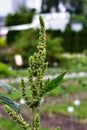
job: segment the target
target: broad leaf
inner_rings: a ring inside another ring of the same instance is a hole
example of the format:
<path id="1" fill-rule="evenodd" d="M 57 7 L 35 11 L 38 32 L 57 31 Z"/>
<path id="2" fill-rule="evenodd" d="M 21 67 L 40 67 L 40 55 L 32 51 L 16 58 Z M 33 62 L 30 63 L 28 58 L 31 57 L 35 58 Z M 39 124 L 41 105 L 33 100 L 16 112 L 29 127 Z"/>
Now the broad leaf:
<path id="1" fill-rule="evenodd" d="M 56 88 L 57 86 L 58 88 L 58 85 L 62 82 L 63 78 L 66 73 L 67 72 L 65 72 L 61 74 L 49 82 L 45 85 L 45 92 L 48 92 Z"/>
<path id="2" fill-rule="evenodd" d="M 0 94 L 0 100 L 4 103 L 9 106 L 15 110 L 20 111 L 20 104 L 16 103 L 18 102 L 12 101 L 12 99 L 11 99 L 6 96 Z"/>
<path id="3" fill-rule="evenodd" d="M 11 90 L 18 91 L 16 88 L 10 85 L 0 82 L 0 87 L 2 87 L 8 90 L 10 90 L 13 91 Z"/>

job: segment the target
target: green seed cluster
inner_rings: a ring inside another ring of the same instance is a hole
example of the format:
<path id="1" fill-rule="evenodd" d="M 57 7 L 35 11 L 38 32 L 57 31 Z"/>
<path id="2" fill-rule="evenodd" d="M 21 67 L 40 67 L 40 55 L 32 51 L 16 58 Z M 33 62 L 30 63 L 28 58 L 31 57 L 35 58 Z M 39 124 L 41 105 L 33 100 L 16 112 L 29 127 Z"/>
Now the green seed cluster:
<path id="1" fill-rule="evenodd" d="M 22 78 L 21 84 L 22 88 L 21 90 L 22 96 L 23 96 L 25 100 L 27 105 L 31 108 L 33 108 L 39 106 L 40 102 L 41 99 L 45 91 L 44 86 L 43 80 L 42 79 L 47 67 L 48 63 L 46 61 L 45 63 L 46 57 L 46 38 L 45 27 L 44 22 L 42 17 L 41 16 L 39 17 L 40 23 L 40 28 L 41 26 L 39 33 L 40 31 L 39 36 L 39 42 L 37 48 L 38 49 L 37 52 L 36 52 L 31 56 L 29 58 L 29 65 L 28 72 L 29 84 L 29 88 L 26 88 L 24 82 L 24 81 Z M 25 91 L 26 89 L 30 89 L 31 91 L 31 95 L 27 95 Z"/>
<path id="2" fill-rule="evenodd" d="M 8 106 L 5 106 L 6 111 L 7 111 L 12 118 L 12 119 L 18 123 L 26 130 L 28 130 L 29 126 L 29 124 L 27 124 L 24 120 L 21 115 L 18 114 L 12 109 Z"/>
<path id="3" fill-rule="evenodd" d="M 34 122 L 35 122 L 34 126 L 34 130 L 40 130 L 40 118 L 39 114 L 36 114 L 35 117 Z"/>

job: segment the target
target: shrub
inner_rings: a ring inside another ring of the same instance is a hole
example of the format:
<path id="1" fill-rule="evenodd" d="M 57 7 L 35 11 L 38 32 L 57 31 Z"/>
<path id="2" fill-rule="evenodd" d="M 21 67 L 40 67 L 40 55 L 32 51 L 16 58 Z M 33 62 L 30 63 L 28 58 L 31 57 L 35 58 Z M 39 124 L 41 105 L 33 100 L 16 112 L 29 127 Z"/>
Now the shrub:
<path id="1" fill-rule="evenodd" d="M 4 47 L 6 44 L 6 37 L 4 36 L 0 36 L 0 47 Z"/>
<path id="2" fill-rule="evenodd" d="M 23 31 L 17 36 L 14 44 L 15 45 L 15 49 L 16 53 L 21 54 L 23 58 L 24 65 L 25 67 L 29 65 L 28 64 L 27 61 L 29 56 L 34 52 L 38 41 L 37 38 L 38 40 L 38 30 L 28 29 L 30 30 Z"/>
<path id="3" fill-rule="evenodd" d="M 62 52 L 63 52 L 62 41 L 63 43 L 63 38 L 59 37 L 51 38 L 50 36 L 47 40 L 47 51 L 48 49 L 47 54 L 47 60 L 48 60 L 50 64 L 54 64 L 52 63 L 55 62 L 59 61 L 59 58 Z"/>
<path id="4" fill-rule="evenodd" d="M 26 12 L 17 12 L 13 14 L 9 14 L 6 16 L 5 23 L 6 26 L 11 26 L 23 24 L 30 23 L 32 22 L 32 19 L 35 13 L 35 10 L 29 10 Z"/>
<path id="5" fill-rule="evenodd" d="M 13 14 L 8 14 L 6 17 L 5 22 L 5 26 L 13 26 L 18 25 L 31 23 L 34 15 L 35 14 L 35 10 L 33 9 L 29 10 L 25 9 L 27 10 L 25 12 L 21 11 L 19 11 Z M 12 30 L 13 31 L 9 31 L 7 35 L 7 44 L 10 45 L 8 44 L 12 45 L 14 41 L 16 36 L 17 36 L 20 31 Z M 21 10 L 23 9 L 25 8 L 21 8 Z"/>
<path id="6" fill-rule="evenodd" d="M 14 52 L 21 54 L 23 58 L 24 62 L 24 65 L 25 67 L 28 66 L 27 62 L 28 56 L 30 56 L 35 50 L 38 40 L 37 41 L 38 35 L 38 30 L 30 29 L 29 30 L 23 31 L 20 33 L 19 34 L 16 38 L 16 41 L 14 42 L 15 48 L 16 51 Z M 63 42 L 63 38 L 61 37 L 51 37 L 51 33 L 50 35 L 47 35 L 47 48 L 48 52 L 47 53 L 47 59 L 50 63 L 50 65 L 54 62 L 60 60 L 58 59 L 63 51 L 62 42 Z M 19 38 L 20 36 L 20 40 Z"/>
<path id="7" fill-rule="evenodd" d="M 13 45 L 14 40 L 15 42 L 16 37 L 20 32 L 21 31 L 14 30 L 10 30 L 9 32 L 8 30 L 6 41 L 7 45 L 9 46 Z"/>
<path id="8" fill-rule="evenodd" d="M 12 75 L 11 74 L 11 73 L 8 66 L 5 64 L 1 62 L 0 63 L 0 77 L 4 77 Z"/>

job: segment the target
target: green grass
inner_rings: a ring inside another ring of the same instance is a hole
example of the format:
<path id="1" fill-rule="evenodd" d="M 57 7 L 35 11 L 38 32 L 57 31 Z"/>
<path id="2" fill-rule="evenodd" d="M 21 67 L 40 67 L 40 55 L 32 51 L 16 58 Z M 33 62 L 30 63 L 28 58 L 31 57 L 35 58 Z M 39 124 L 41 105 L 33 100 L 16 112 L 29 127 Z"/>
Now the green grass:
<path id="1" fill-rule="evenodd" d="M 48 75 L 52 74 L 53 75 L 58 74 L 62 72 L 67 71 L 67 73 L 78 72 L 82 72 L 80 71 L 86 72 L 87 70 L 87 65 L 83 64 L 84 65 L 80 64 L 75 64 L 71 63 L 67 65 L 63 65 L 56 67 L 48 67 L 47 72 L 46 70 L 46 75 Z M 19 69 L 13 69 L 11 72 L 11 76 L 10 75 L 4 76 L 0 75 L 1 79 L 3 77 L 8 78 L 6 77 L 23 77 L 27 76 L 28 72 L 28 69 L 24 69 L 23 68 Z"/>
<path id="2" fill-rule="evenodd" d="M 47 95 L 53 95 L 64 94 L 62 95 L 72 93 L 76 92 L 74 93 L 82 91 L 81 92 L 87 91 L 87 77 L 76 77 L 71 79 L 67 78 L 69 79 L 64 79 L 62 83 L 55 89 L 48 93 Z"/>
<path id="3" fill-rule="evenodd" d="M 68 79 L 70 78 L 64 79 L 63 83 L 61 83 L 61 85 L 54 90 L 47 94 L 49 97 L 49 95 L 52 96 L 60 94 L 64 97 L 63 98 L 61 97 L 62 98 L 61 101 L 67 100 L 68 99 L 64 99 L 66 94 L 74 93 L 83 92 L 83 95 L 87 90 L 87 77 L 75 77 L 77 78 Z M 51 105 L 53 104 L 47 105 L 43 105 L 45 106 L 41 107 L 41 111 L 55 112 L 58 113 L 69 115 L 69 114 L 67 110 L 68 106 L 74 106 L 75 112 L 74 110 L 73 116 L 77 116 L 76 105 L 75 107 L 74 103 L 69 101 L 70 102 L 63 103 L 65 102 L 61 102 L 60 104 Z M 22 129 L 19 125 L 15 125 L 16 123 L 11 120 L 5 118 L 1 118 L 0 121 L 0 130 L 11 130 L 9 129 L 14 130 L 22 130 Z M 78 110 L 79 110 L 78 116 L 81 118 L 87 118 L 87 99 L 83 99 L 82 98 L 81 103 Z M 9 95 L 8 93 L 2 92 L 4 93 L 14 100 L 16 100 L 20 99 L 20 95 L 15 92 L 13 92 Z M 20 82 L 12 83 L 10 81 L 10 85 L 11 85 L 17 88 L 17 89 L 21 89 L 20 88 L 21 83 Z M 25 75 L 27 74 L 24 74 L 28 72 L 25 70 L 18 70 L 21 72 L 17 74 L 20 75 L 21 73 L 23 77 Z M 57 67 L 56 69 L 55 67 L 55 71 L 56 72 Z M 54 72 L 52 69 L 53 72 L 52 73 Z M 4 125 L 4 129 L 3 128 Z M 26 84 L 27 86 L 27 83 Z"/>
<path id="4" fill-rule="evenodd" d="M 15 92 L 11 92 L 10 95 L 8 92 L 4 93 L 0 92 L 0 94 L 4 94 L 4 95 L 9 97 L 10 98 L 14 100 L 17 100 L 21 98 L 19 97 L 21 97 L 19 93 Z"/>
<path id="5" fill-rule="evenodd" d="M 73 106 L 74 108 L 74 112 L 72 113 L 74 117 L 75 116 L 76 118 L 77 114 L 77 108 L 74 104 L 73 102 L 69 102 L 69 103 L 62 104 L 54 105 L 43 106 L 42 110 L 43 108 L 43 111 L 54 112 L 63 114 L 70 115 L 67 110 L 67 109 L 69 106 Z M 83 101 L 81 101 L 81 103 L 79 107 L 78 108 L 78 116 L 81 118 L 87 118 L 87 101 L 85 100 Z"/>
<path id="6" fill-rule="evenodd" d="M 58 104 L 54 103 L 54 105 L 50 104 L 43 105 L 42 109 L 43 111 L 54 112 L 64 114 L 70 115 L 69 114 L 67 110 L 68 106 L 74 106 L 75 111 L 73 112 L 73 116 L 77 116 L 77 111 L 76 111 L 77 109 L 73 102 L 75 100 L 74 95 L 75 92 L 76 94 L 80 93 L 79 97 L 77 96 L 79 100 L 80 98 L 81 102 L 81 103 L 78 110 L 79 110 L 79 112 L 78 116 L 81 118 L 87 118 L 87 96 L 85 95 L 87 91 L 87 77 L 81 77 L 83 78 L 79 77 L 81 78 L 76 77 L 76 78 L 69 79 L 65 79 L 61 85 L 57 88 L 49 93 L 48 92 L 48 97 L 49 95 L 52 96 L 56 95 L 61 94 L 60 100 L 62 101 Z M 54 102 L 57 101 L 58 96 L 55 96 Z M 72 100 L 71 97 L 69 101 L 69 96 L 71 93 L 73 97 L 72 96 Z M 68 97 L 66 96 L 68 93 Z M 63 88 L 64 86 L 64 90 Z M 50 97 L 49 98 L 50 100 Z"/>
<path id="7" fill-rule="evenodd" d="M 0 118 L 0 130 L 24 130 L 22 127 L 12 120 L 11 120 L 7 118 L 3 117 L 4 118 Z"/>
<path id="8" fill-rule="evenodd" d="M 0 130 L 24 130 L 21 126 L 12 120 L 5 117 L 1 117 L 3 118 L 0 118 Z M 48 130 L 46 128 L 42 128 L 39 130 Z"/>
<path id="9" fill-rule="evenodd" d="M 73 67 L 67 67 L 69 68 L 65 67 L 63 67 L 59 68 L 61 67 L 56 68 L 52 67 L 47 69 L 46 75 L 48 75 L 52 74 L 52 75 L 61 73 L 62 72 L 67 71 L 67 73 L 75 72 L 79 72 L 83 71 L 86 72 L 87 70 L 87 66 L 83 66 L 79 68 L 80 67 L 71 66 Z M 19 76 L 24 77 L 22 76 L 27 76 L 28 72 L 28 70 L 26 69 L 21 69 L 17 70 L 13 70 L 14 74 L 15 75 L 12 75 L 16 77 L 16 74 L 18 78 Z"/>
<path id="10" fill-rule="evenodd" d="M 54 90 L 47 94 L 48 96 L 51 95 L 51 96 L 61 94 L 64 98 L 66 94 L 75 93 L 83 92 L 83 95 L 87 90 L 87 78 L 85 77 L 80 78 L 76 77 L 76 78 L 69 79 L 65 79 L 61 85 Z M 71 102 L 67 103 L 59 104 L 52 105 L 54 106 L 50 105 L 44 106 L 43 109 L 51 112 L 55 112 L 64 114 L 68 114 L 67 109 L 67 107 L 73 105 L 75 107 L 73 103 Z M 81 104 L 79 108 L 79 116 L 82 118 L 87 118 L 87 102 L 84 98 L 81 102 Z M 14 99 L 20 98 L 19 97 L 19 95 L 15 95 L 15 94 L 13 91 L 12 94 L 9 96 Z M 15 84 L 15 85 L 13 83 L 13 86 L 16 86 L 18 85 L 18 89 L 20 85 L 20 84 Z M 76 114 L 76 110 L 73 114 L 74 114 L 75 117 L 77 113 Z M 64 87 L 65 89 L 62 88 Z M 66 98 L 65 100 L 67 100 Z"/>

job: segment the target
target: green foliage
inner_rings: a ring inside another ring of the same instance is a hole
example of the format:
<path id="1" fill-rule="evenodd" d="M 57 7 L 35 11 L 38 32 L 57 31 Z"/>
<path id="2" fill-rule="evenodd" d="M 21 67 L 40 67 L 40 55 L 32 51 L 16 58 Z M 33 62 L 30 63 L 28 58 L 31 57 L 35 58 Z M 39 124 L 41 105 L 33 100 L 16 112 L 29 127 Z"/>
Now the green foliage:
<path id="1" fill-rule="evenodd" d="M 47 51 L 48 49 L 47 54 L 47 61 L 48 59 L 49 63 L 52 63 L 59 60 L 59 57 L 63 51 L 62 42 L 63 42 L 63 38 L 62 37 L 58 37 L 58 36 L 54 38 L 53 39 L 50 35 L 50 38 L 48 34 L 47 45 Z"/>
<path id="2" fill-rule="evenodd" d="M 3 130 L 4 127 L 4 130 L 11 130 L 9 129 L 14 130 L 23 130 L 23 128 L 17 124 L 15 126 L 15 122 L 13 120 L 3 117 L 1 118 L 0 119 L 0 129 Z"/>
<path id="3" fill-rule="evenodd" d="M 13 120 L 14 120 L 19 123 L 25 130 L 28 130 L 29 124 L 26 123 L 20 114 L 18 115 L 13 109 L 10 108 L 10 107 L 8 107 L 9 105 L 7 104 L 5 107 L 10 116 L 13 118 Z M 15 108 L 13 107 L 13 108 Z M 8 105 L 8 106 L 7 105 Z M 17 110 L 18 110 L 18 109 Z"/>
<path id="4" fill-rule="evenodd" d="M 14 30 L 10 30 L 9 32 L 8 30 L 6 41 L 8 46 L 9 45 L 13 45 L 14 40 L 15 42 L 16 37 L 20 32 L 21 31 Z"/>
<path id="5" fill-rule="evenodd" d="M 58 127 L 54 130 L 60 130 L 60 127 Z"/>
<path id="6" fill-rule="evenodd" d="M 32 19 L 34 15 L 35 11 L 34 10 L 31 10 L 27 11 L 25 12 L 27 13 L 23 12 L 20 11 L 13 14 L 9 14 L 6 16 L 5 23 L 6 26 L 11 26 L 23 24 L 30 23 L 32 22 Z"/>
<path id="7" fill-rule="evenodd" d="M 28 76 L 29 85 L 27 87 L 23 79 L 21 81 L 21 94 L 24 99 L 26 104 L 32 111 L 32 120 L 31 127 L 29 127 L 30 125 L 23 119 L 21 115 L 14 111 L 15 110 L 21 111 L 20 110 L 20 105 L 15 102 L 14 102 L 9 98 L 1 94 L 0 93 L 0 98 L 7 106 L 5 107 L 7 111 L 12 118 L 14 120 L 18 123 L 26 130 L 40 130 L 40 118 L 38 114 L 37 115 L 36 110 L 40 105 L 40 103 L 42 98 L 46 93 L 47 92 L 52 90 L 56 88 L 62 81 L 65 74 L 65 72 L 61 74 L 57 77 L 49 82 L 47 78 L 47 81 L 45 82 L 43 81 L 43 77 L 46 71 L 48 63 L 46 61 L 46 38 L 45 27 L 44 22 L 42 17 L 40 15 L 39 19 L 40 23 L 40 27 L 41 27 L 39 31 L 39 40 L 37 48 L 37 52 L 36 52 L 32 55 L 29 58 Z M 7 88 L 9 86 L 7 85 L 3 85 L 2 83 L 2 88 L 3 86 Z M 25 46 L 25 44 L 22 44 L 22 46 Z"/>
<path id="8" fill-rule="evenodd" d="M 85 16 L 81 15 L 72 15 L 70 19 L 69 25 L 66 28 L 64 32 L 62 32 L 59 30 L 47 30 L 47 51 L 47 58 L 46 56 L 48 63 L 49 61 L 49 66 L 52 66 L 55 61 L 59 63 L 59 64 L 66 61 L 66 59 L 62 58 L 61 55 L 64 52 L 68 52 L 72 53 L 74 52 L 78 53 L 79 52 L 83 52 L 86 48 L 87 50 L 87 43 L 86 45 L 87 39 L 86 37 L 87 33 L 87 18 Z M 14 46 L 17 49 L 13 49 L 14 54 L 16 53 L 20 53 L 23 57 L 24 63 L 24 67 L 28 66 L 27 59 L 28 61 L 28 56 L 30 56 L 35 50 L 38 40 L 38 30 L 30 29 L 29 30 L 21 31 L 9 31 L 7 37 L 7 44 L 10 45 Z M 71 29 L 71 25 L 73 21 L 80 22 L 84 23 L 83 24 L 83 30 L 78 32 L 76 32 Z M 13 61 L 12 63 L 14 64 Z"/>
<path id="9" fill-rule="evenodd" d="M 11 73 L 7 65 L 1 62 L 0 63 L 0 76 L 4 77 L 3 76 L 5 77 L 8 76 L 12 75 L 11 74 Z"/>
<path id="10" fill-rule="evenodd" d="M 28 56 L 30 56 L 35 50 L 38 40 L 37 41 L 38 35 L 38 30 L 28 29 L 30 30 L 23 31 L 20 33 L 19 34 L 15 39 L 16 39 L 14 43 L 16 49 L 16 53 L 20 53 L 22 55 L 24 62 L 24 66 L 25 66 L 27 65 L 28 67 L 27 62 Z M 47 54 L 47 59 L 50 64 L 50 66 L 53 62 L 58 61 L 60 56 L 63 51 L 63 47 L 62 46 L 63 39 L 61 37 L 51 38 L 52 37 L 48 35 L 47 38 L 47 51 L 48 49 Z M 20 40 L 19 38 L 20 36 Z"/>
<path id="11" fill-rule="evenodd" d="M 11 130 L 9 129 L 14 130 L 23 130 L 25 129 L 20 126 L 21 125 L 16 124 L 15 126 L 15 121 L 14 121 L 11 119 L 5 117 L 1 117 L 3 118 L 0 118 L 0 130 L 3 130 L 4 127 L 4 130 Z M 39 129 L 42 130 L 47 130 L 49 129 L 41 128 Z"/>
<path id="12" fill-rule="evenodd" d="M 13 91 L 17 91 L 17 89 L 8 84 L 7 84 L 0 82 L 0 87 L 2 87 L 10 91 L 15 90 Z"/>
<path id="13" fill-rule="evenodd" d="M 35 50 L 38 40 L 37 41 L 38 37 L 38 30 L 28 29 L 30 30 L 23 31 L 17 36 L 14 45 L 15 43 L 15 47 L 16 53 L 21 54 L 23 58 L 25 68 L 27 65 L 28 67 L 28 62 L 27 61 L 30 55 L 32 55 Z"/>
<path id="14" fill-rule="evenodd" d="M 63 78 L 66 73 L 67 72 L 65 72 L 61 74 L 55 78 L 51 81 L 47 82 L 45 86 L 45 93 L 50 91 L 56 88 L 57 86 L 58 88 L 58 85 L 62 82 Z"/>
<path id="15" fill-rule="evenodd" d="M 0 47 L 6 46 L 6 37 L 4 36 L 0 36 Z"/>
<path id="16" fill-rule="evenodd" d="M 67 102 L 69 103 L 63 103 L 56 105 L 52 105 L 44 106 L 43 108 L 45 111 L 57 113 L 66 114 L 68 115 L 69 114 L 67 110 L 68 106 L 73 106 L 75 109 L 75 111 L 73 113 L 74 116 L 77 116 L 77 108 L 76 107 L 78 106 L 76 106 L 71 102 Z M 86 110 L 87 106 L 87 101 L 85 100 L 83 101 L 82 99 L 80 106 L 79 107 L 79 111 L 78 109 L 79 113 L 78 111 L 78 117 L 79 117 L 83 119 L 87 118 L 87 108 Z"/>
<path id="17" fill-rule="evenodd" d="M 20 111 L 20 105 L 16 102 L 13 101 L 9 98 L 8 97 L 1 94 L 0 95 L 0 100 L 5 104 L 9 106 L 15 110 Z"/>
<path id="18" fill-rule="evenodd" d="M 87 48 L 87 43 L 86 45 L 87 39 L 86 40 L 87 30 L 86 31 L 87 24 L 87 18 L 85 16 L 81 15 L 72 15 L 70 19 L 69 25 L 67 26 L 65 32 L 63 34 L 64 41 L 63 46 L 65 51 L 74 52 L 80 52 L 85 51 L 83 50 Z M 83 29 L 81 31 L 75 32 L 75 31 L 71 29 L 71 24 L 74 22 L 81 22 L 83 26 Z"/>
<path id="19" fill-rule="evenodd" d="M 5 25 L 8 26 L 12 26 L 24 24 L 28 24 L 32 22 L 33 17 L 35 13 L 35 10 L 34 9 L 28 10 L 28 9 L 24 7 L 20 7 L 19 11 L 15 12 L 17 13 L 12 14 L 8 14 L 5 19 Z M 18 31 L 12 30 L 14 31 L 9 31 L 7 35 L 7 43 L 8 45 L 12 45 L 14 40 L 15 40 L 16 36 L 18 35 L 20 31 Z"/>

